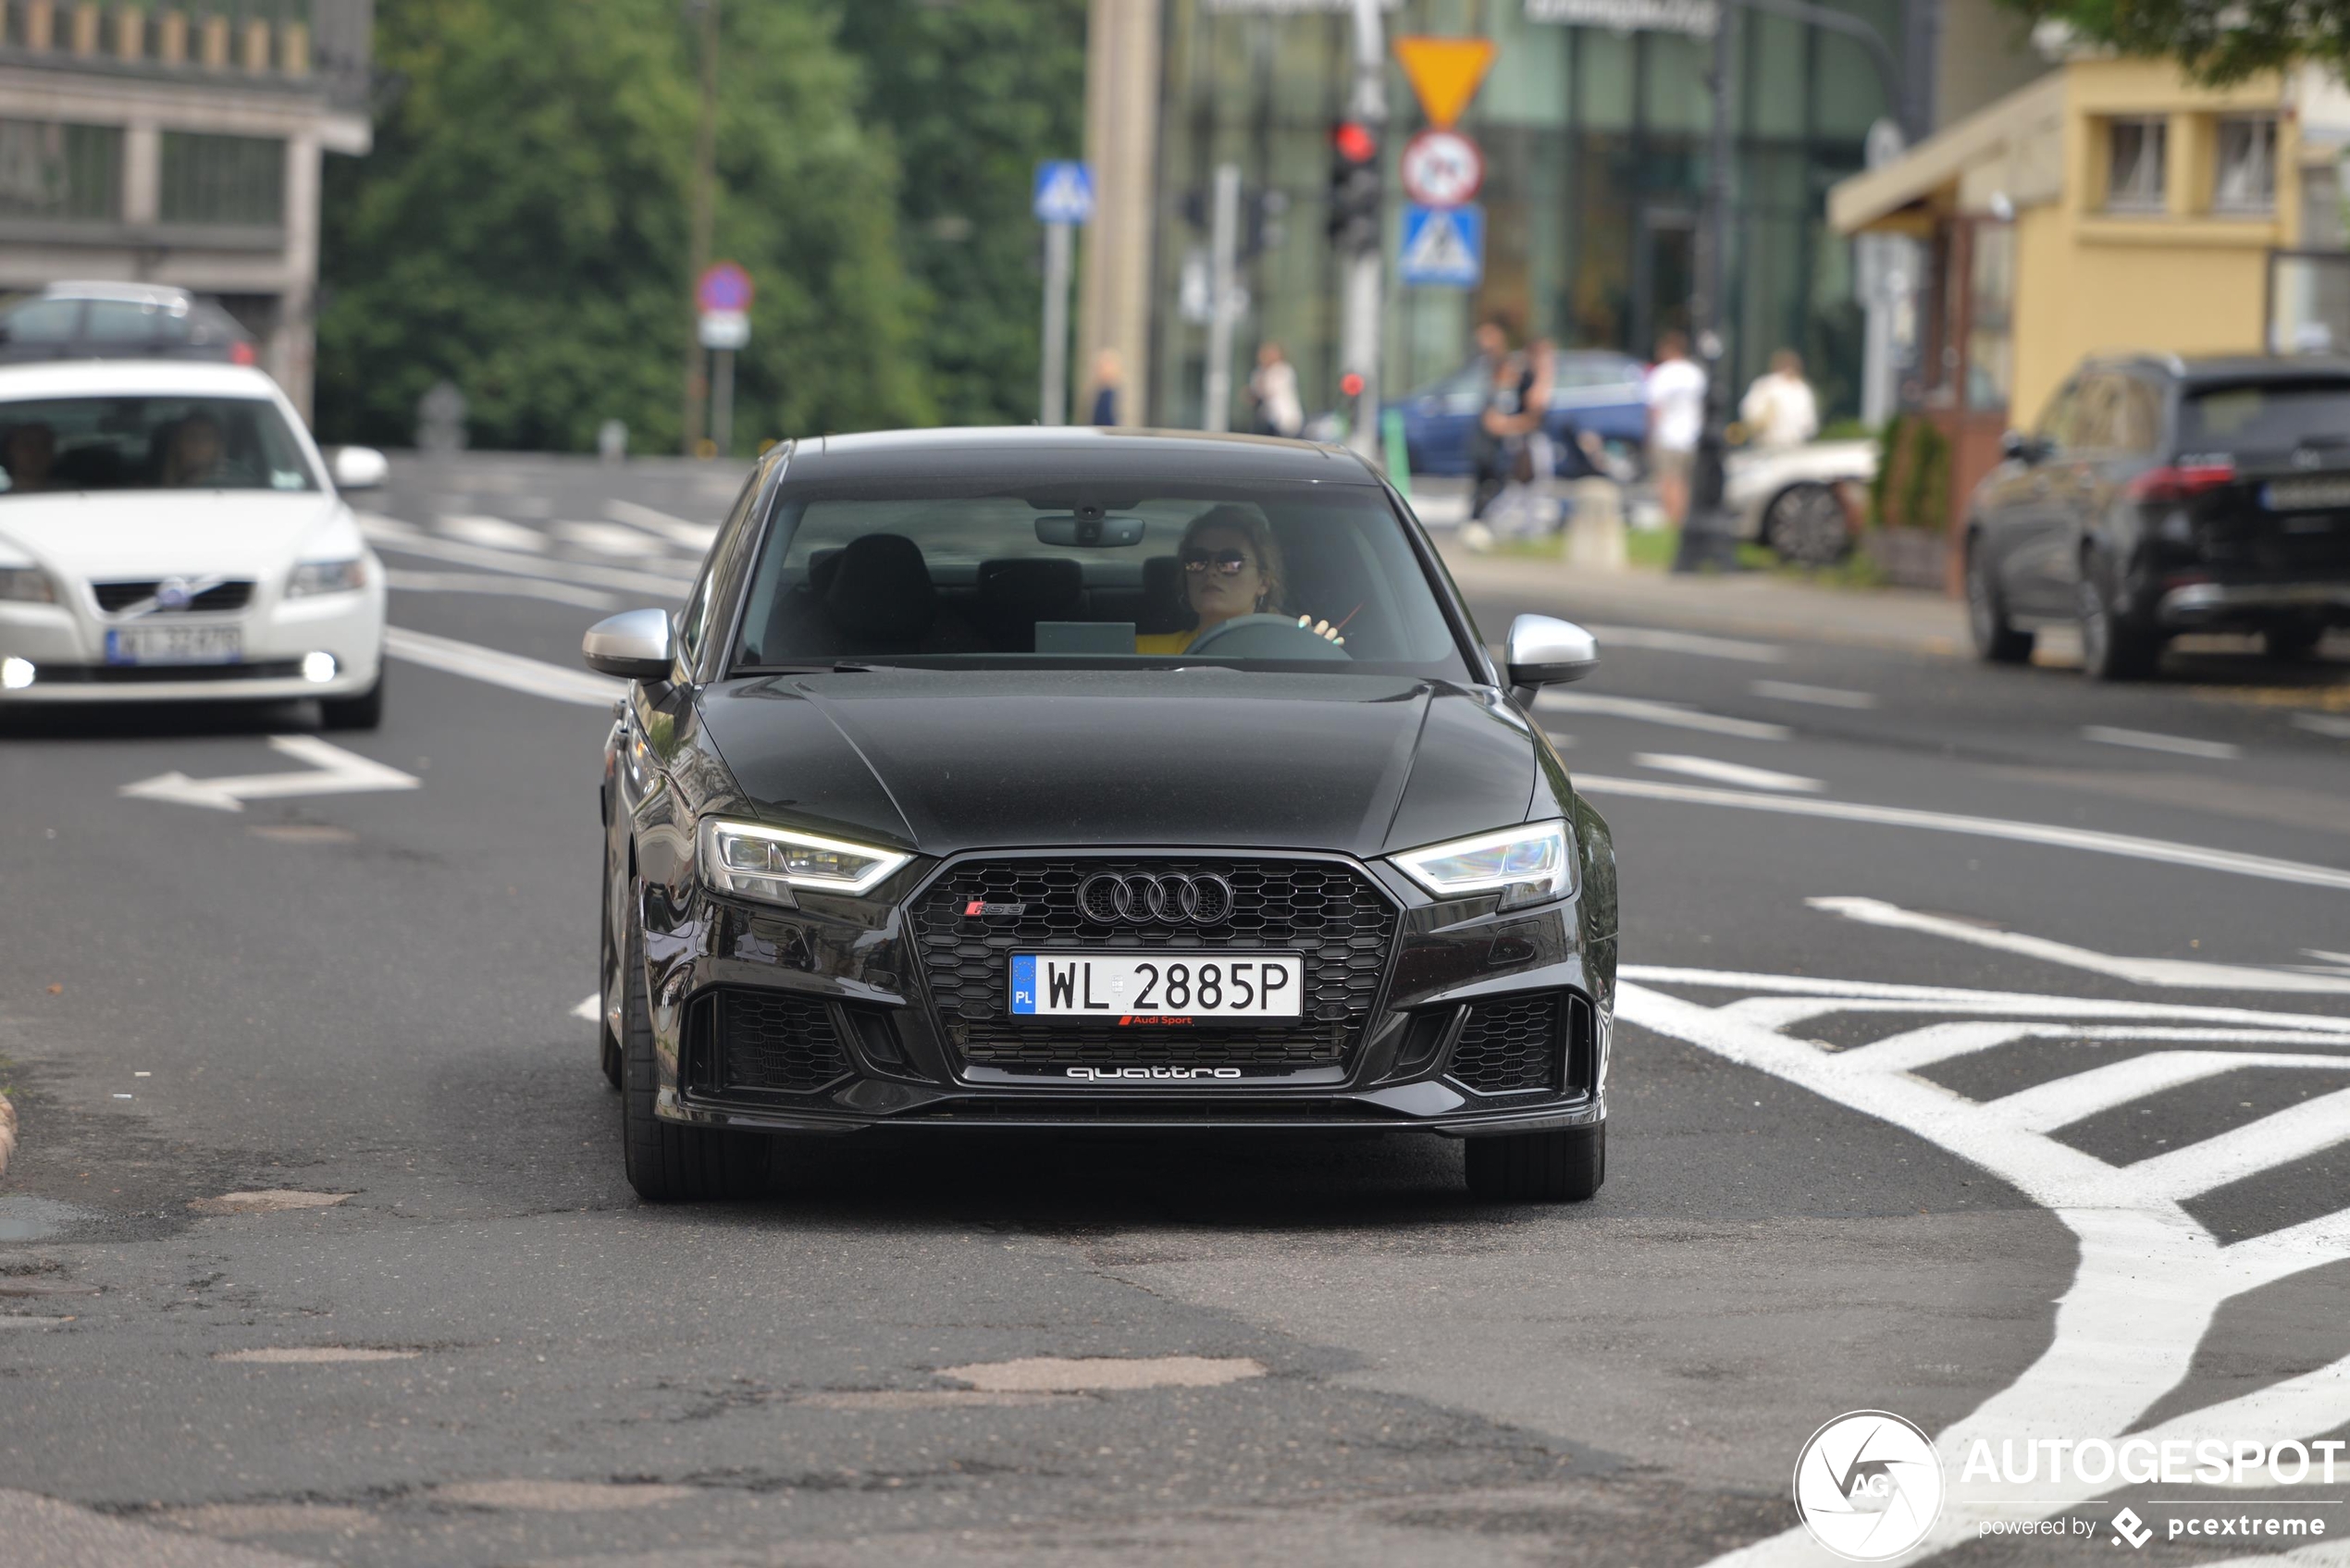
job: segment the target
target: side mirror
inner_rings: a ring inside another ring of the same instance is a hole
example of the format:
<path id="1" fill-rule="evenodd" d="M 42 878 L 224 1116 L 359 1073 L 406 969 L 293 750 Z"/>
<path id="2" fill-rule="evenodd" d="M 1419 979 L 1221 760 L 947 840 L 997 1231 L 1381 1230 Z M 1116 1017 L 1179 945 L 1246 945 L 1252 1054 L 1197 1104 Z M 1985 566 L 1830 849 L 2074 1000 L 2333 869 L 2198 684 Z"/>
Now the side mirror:
<path id="1" fill-rule="evenodd" d="M 331 464 L 333 481 L 338 490 L 350 491 L 380 488 L 388 482 L 389 462 L 381 451 L 365 447 L 342 447 L 335 452 Z"/>
<path id="2" fill-rule="evenodd" d="M 1593 673 L 1599 662 L 1599 651 L 1594 636 L 1577 624 L 1548 617 L 1529 614 L 1517 616 L 1509 629 L 1505 653 L 1508 679 L 1515 693 L 1529 695 L 1542 686 L 1575 682 Z"/>
<path id="3" fill-rule="evenodd" d="M 615 615 L 594 624 L 583 637 L 583 656 L 588 667 L 601 673 L 633 681 L 657 682 L 668 679 L 673 671 L 672 633 L 669 612 L 657 609 L 642 609 Z"/>
<path id="4" fill-rule="evenodd" d="M 2020 431 L 2009 430 L 2002 436 L 2000 449 L 2003 459 L 2029 466 L 2038 462 L 2045 454 L 2041 444 L 2035 437 Z"/>

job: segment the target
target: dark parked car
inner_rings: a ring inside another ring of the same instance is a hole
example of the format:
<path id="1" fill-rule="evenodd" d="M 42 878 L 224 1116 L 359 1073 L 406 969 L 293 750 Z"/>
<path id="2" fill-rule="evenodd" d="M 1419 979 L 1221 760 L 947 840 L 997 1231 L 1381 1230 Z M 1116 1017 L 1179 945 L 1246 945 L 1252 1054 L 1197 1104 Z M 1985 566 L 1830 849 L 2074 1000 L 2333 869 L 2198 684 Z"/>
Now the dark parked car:
<path id="1" fill-rule="evenodd" d="M 218 304 L 202 301 L 177 288 L 103 282 L 61 282 L 0 308 L 0 363 L 12 364 L 100 358 L 196 360 L 251 365 L 257 360 L 253 336 Z"/>
<path id="2" fill-rule="evenodd" d="M 1400 497 L 1354 455 L 1295 442 L 1171 433 L 998 428 L 799 440 L 763 458 L 731 512 L 681 615 L 631 611 L 588 634 L 588 663 L 629 681 L 604 762 L 603 1068 L 621 1092 L 626 1173 L 647 1199 L 706 1198 L 757 1184 L 774 1135 L 875 1129 L 1424 1130 L 1465 1137 L 1471 1189 L 1498 1199 L 1584 1199 L 1601 1185 L 1617 926 L 1613 839 L 1527 710 L 1539 687 L 1585 674 L 1598 657 L 1589 635 L 1561 622 L 1520 617 L 1497 665 Z"/>
<path id="3" fill-rule="evenodd" d="M 1587 471 L 1569 432 L 1585 429 L 1636 460 L 1646 440 L 1645 364 L 1629 355 L 1603 349 L 1559 351 L 1547 425 L 1561 473 L 1573 476 Z M 1480 359 L 1446 377 L 1382 406 L 1403 414 L 1411 473 L 1439 475 L 1466 475 L 1471 472 L 1470 436 L 1489 396 L 1490 371 Z M 1334 438 L 1339 420 L 1327 414 L 1307 429 L 1309 437 Z"/>
<path id="4" fill-rule="evenodd" d="M 2307 654 L 2331 626 L 2350 625 L 2350 361 L 2251 357 L 2183 361 L 2169 355 L 2090 360 L 2055 395 L 2035 431 L 2008 436 L 2005 459 L 1973 496 L 1966 528 L 1966 578 L 1973 643 L 1985 660 L 2020 662 L 2031 655 L 2035 627 L 2063 621 L 2079 624 L 2087 672 L 2105 680 L 2151 673 L 2167 636 L 2198 628 L 2260 632 L 2272 657 Z"/>

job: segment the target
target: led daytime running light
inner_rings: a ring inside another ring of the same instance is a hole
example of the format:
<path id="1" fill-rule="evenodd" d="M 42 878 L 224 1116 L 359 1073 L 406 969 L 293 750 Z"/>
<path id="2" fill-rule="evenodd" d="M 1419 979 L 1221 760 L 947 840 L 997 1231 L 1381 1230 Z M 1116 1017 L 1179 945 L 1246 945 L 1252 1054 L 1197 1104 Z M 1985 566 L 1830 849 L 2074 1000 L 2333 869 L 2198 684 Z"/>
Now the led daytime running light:
<path id="1" fill-rule="evenodd" d="M 1442 898 L 1483 892 L 1502 892 L 1503 908 L 1567 896 L 1576 889 L 1577 858 L 1573 835 L 1565 821 L 1555 819 L 1430 846 L 1393 856 L 1391 859 L 1410 878 L 1432 895 Z"/>
<path id="2" fill-rule="evenodd" d="M 791 889 L 862 895 L 912 859 L 907 853 L 752 823 L 706 818 L 699 827 L 700 863 L 705 880 L 714 890 L 788 906 L 795 903 Z"/>

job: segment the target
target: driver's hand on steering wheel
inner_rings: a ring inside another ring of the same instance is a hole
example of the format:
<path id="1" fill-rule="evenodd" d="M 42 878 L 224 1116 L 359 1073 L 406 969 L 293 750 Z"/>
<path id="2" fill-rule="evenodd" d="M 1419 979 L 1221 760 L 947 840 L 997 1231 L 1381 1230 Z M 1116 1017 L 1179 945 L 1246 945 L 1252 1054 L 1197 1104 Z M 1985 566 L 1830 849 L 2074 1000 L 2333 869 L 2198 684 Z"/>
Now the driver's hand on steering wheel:
<path id="1" fill-rule="evenodd" d="M 1326 620 L 1317 622 L 1308 614 L 1298 617 L 1297 625 L 1325 638 L 1337 646 L 1344 646 L 1345 639 L 1339 632 L 1338 628 Z"/>

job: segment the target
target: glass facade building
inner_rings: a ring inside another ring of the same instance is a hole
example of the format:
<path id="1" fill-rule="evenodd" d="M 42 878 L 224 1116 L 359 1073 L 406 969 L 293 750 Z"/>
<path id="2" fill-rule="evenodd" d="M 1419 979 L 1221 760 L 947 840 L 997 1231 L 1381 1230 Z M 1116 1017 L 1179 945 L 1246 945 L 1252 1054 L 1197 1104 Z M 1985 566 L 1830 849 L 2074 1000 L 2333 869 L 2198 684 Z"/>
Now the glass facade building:
<path id="1" fill-rule="evenodd" d="M 1396 154 L 1424 119 L 1401 70 L 1391 68 L 1386 147 L 1389 278 L 1382 357 L 1388 396 L 1431 382 L 1466 363 L 1472 325 L 1490 315 L 1566 347 L 1613 347 L 1648 358 L 1660 330 L 1688 326 L 1709 139 L 1711 38 L 1696 31 L 1621 31 L 1548 18 L 1617 14 L 1602 0 L 1401 0 L 1387 9 L 1389 39 L 1407 33 L 1490 37 L 1499 48 L 1491 71 L 1460 125 L 1486 155 L 1484 281 L 1474 289 L 1395 286 L 1392 265 L 1403 208 Z M 1331 126 L 1344 117 L 1352 82 L 1351 19 L 1328 0 L 1165 0 L 1150 415 L 1176 426 L 1201 424 L 1206 328 L 1207 196 L 1218 164 L 1237 164 L 1248 193 L 1247 310 L 1236 333 L 1235 386 L 1244 383 L 1254 344 L 1277 340 L 1297 367 L 1309 411 L 1335 403 L 1341 318 L 1340 263 L 1324 238 Z M 1830 231 L 1824 215 L 1827 187 L 1862 167 L 1865 131 L 1889 110 L 1872 62 L 1850 39 L 1732 6 L 1735 221 L 1727 253 L 1732 378 L 1741 388 L 1780 346 L 1801 352 L 1828 418 L 1857 413 L 1862 340 L 1849 242 Z M 1830 0 L 1899 48 L 1901 0 Z M 1639 8 L 1704 29 L 1713 13 L 1702 2 Z"/>

